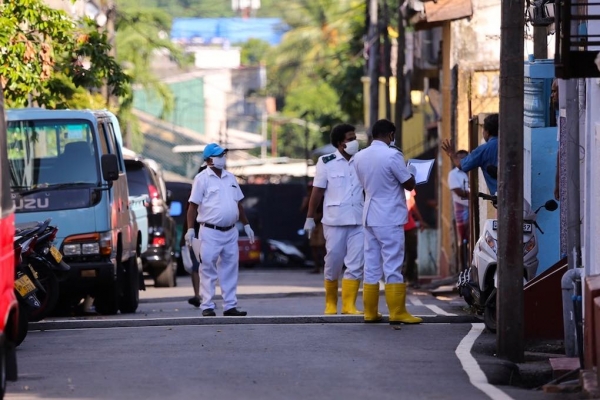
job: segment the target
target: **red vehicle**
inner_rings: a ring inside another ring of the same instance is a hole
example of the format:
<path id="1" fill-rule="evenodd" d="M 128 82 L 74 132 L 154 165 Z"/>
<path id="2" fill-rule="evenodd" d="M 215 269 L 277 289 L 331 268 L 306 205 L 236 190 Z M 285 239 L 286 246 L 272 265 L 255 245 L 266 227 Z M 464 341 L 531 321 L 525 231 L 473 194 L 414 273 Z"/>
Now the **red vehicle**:
<path id="1" fill-rule="evenodd" d="M 5 120 L 3 94 L 0 87 L 0 398 L 4 397 L 7 380 L 17 380 L 17 370 L 15 344 L 18 332 L 18 304 L 14 293 L 15 263 L 13 246 L 15 229 L 14 220 L 14 204 L 11 196 L 10 185 L 10 177 L 7 150 L 6 125 Z"/>
<path id="2" fill-rule="evenodd" d="M 250 240 L 246 234 L 242 223 L 237 221 L 236 226 L 239 233 L 238 241 L 239 255 L 239 267 L 252 267 L 262 262 L 261 242 L 260 238 L 256 235 L 254 243 L 250 244 Z"/>

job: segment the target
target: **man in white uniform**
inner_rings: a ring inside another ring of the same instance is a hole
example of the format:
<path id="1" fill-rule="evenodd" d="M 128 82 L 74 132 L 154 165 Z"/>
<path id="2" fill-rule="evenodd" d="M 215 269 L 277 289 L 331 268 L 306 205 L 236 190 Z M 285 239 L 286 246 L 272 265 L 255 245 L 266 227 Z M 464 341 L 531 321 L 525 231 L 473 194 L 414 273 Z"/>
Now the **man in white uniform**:
<path id="1" fill-rule="evenodd" d="M 400 149 L 389 147 L 393 143 L 396 128 L 392 122 L 384 119 L 376 122 L 372 128 L 373 141 L 371 145 L 354 156 L 354 166 L 366 194 L 363 216 L 365 243 L 365 258 L 363 292 L 365 322 L 379 322 L 383 317 L 378 313 L 379 283 L 383 276 L 385 284 L 385 295 L 390 314 L 390 324 L 411 323 L 421 323 L 421 318 L 412 316 L 406 309 L 406 285 L 401 271 L 404 258 L 404 233 L 403 226 L 408 220 L 406 201 L 404 189 L 412 191 L 415 187 L 414 168 L 409 172 Z"/>
<path id="2" fill-rule="evenodd" d="M 314 214 L 321 201 L 325 196 L 322 222 L 325 239 L 326 250 L 324 271 L 325 301 L 325 314 L 337 314 L 338 292 L 338 281 L 344 265 L 347 267 L 342 280 L 342 314 L 362 314 L 355 306 L 358 291 L 363 274 L 364 255 L 363 251 L 364 239 L 362 223 L 363 191 L 353 166 L 353 155 L 357 153 L 359 148 L 354 125 L 342 124 L 334 127 L 331 133 L 331 144 L 337 148 L 336 152 L 319 158 L 313 183 L 313 188 L 309 203 L 306 222 L 304 228 L 310 235 L 315 226 Z"/>
<path id="3" fill-rule="evenodd" d="M 217 278 L 219 279 L 223 300 L 223 316 L 245 316 L 247 312 L 237 310 L 237 286 L 239 262 L 238 233 L 235 224 L 239 219 L 244 225 L 245 231 L 253 244 L 255 235 L 249 224 L 242 206 L 240 202 L 244 197 L 235 177 L 225 169 L 225 157 L 227 150 L 212 142 L 205 147 L 203 155 L 208 167 L 196 176 L 192 186 L 187 217 L 188 226 L 193 227 L 195 221 L 200 223 L 198 238 L 201 242 L 199 258 L 201 262 L 200 269 L 200 296 L 202 300 L 201 307 L 203 316 L 215 316 L 215 304 L 213 300 Z M 196 234 L 193 228 L 189 228 L 185 236 L 186 243 L 189 247 Z"/>

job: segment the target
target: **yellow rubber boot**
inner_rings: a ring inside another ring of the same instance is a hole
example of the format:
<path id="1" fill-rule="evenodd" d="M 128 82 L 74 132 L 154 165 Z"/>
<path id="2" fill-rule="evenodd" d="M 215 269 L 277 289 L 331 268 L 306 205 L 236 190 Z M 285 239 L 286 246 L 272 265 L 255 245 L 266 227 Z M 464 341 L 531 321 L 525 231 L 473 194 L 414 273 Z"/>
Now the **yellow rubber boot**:
<path id="1" fill-rule="evenodd" d="M 379 283 L 371 284 L 363 283 L 363 292 L 364 316 L 364 322 L 378 322 L 382 321 L 382 315 L 378 313 L 379 293 Z"/>
<path id="2" fill-rule="evenodd" d="M 418 324 L 422 322 L 421 318 L 411 315 L 406 309 L 406 283 L 389 283 L 385 285 L 385 292 L 386 300 L 390 313 L 389 321 L 392 325 L 401 323 L 410 324 Z"/>
<path id="3" fill-rule="evenodd" d="M 326 280 L 324 281 L 325 291 L 325 309 L 324 314 L 329 315 L 333 314 L 337 314 L 338 290 L 338 281 L 336 280 L 332 281 Z"/>
<path id="4" fill-rule="evenodd" d="M 356 315 L 363 314 L 363 312 L 356 309 L 356 301 L 359 288 L 360 284 L 360 280 L 342 279 L 342 291 L 341 295 L 342 299 L 342 314 L 351 314 Z"/>

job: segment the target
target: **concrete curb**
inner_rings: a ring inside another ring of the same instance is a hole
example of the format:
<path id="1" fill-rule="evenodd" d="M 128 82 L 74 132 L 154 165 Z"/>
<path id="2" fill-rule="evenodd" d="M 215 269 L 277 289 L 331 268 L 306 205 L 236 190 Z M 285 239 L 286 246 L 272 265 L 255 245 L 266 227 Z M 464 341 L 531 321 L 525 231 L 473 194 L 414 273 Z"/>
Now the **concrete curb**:
<path id="1" fill-rule="evenodd" d="M 237 294 L 238 300 L 243 299 L 258 299 L 281 298 L 306 297 L 315 297 L 324 296 L 324 291 L 319 292 L 302 292 L 280 293 L 259 293 Z M 143 299 L 138 300 L 140 304 L 156 303 L 179 302 L 186 302 L 191 296 L 179 296 L 159 298 Z M 222 296 L 217 294 L 212 298 L 215 300 L 222 300 Z"/>
<path id="2" fill-rule="evenodd" d="M 29 331 L 108 328 L 143 327 L 180 326 L 218 325 L 281 324 L 303 324 L 364 323 L 363 316 L 347 315 L 333 315 L 331 316 L 262 316 L 240 317 L 188 317 L 166 318 L 123 319 L 115 318 L 93 319 L 52 320 L 29 323 Z M 480 321 L 476 317 L 470 316 L 422 316 L 424 323 L 471 323 Z M 381 323 L 388 324 L 388 318 L 384 317 Z"/>
<path id="3" fill-rule="evenodd" d="M 322 290 L 320 291 L 294 292 L 288 292 L 282 293 L 278 292 L 270 293 L 249 293 L 243 294 L 237 293 L 237 299 L 258 299 L 281 298 L 310 297 L 324 297 L 326 291 Z M 139 304 L 176 302 L 187 302 L 191 295 L 187 296 L 178 296 L 158 298 L 147 298 L 139 300 Z M 215 293 L 214 300 L 222 300 L 222 296 Z M 385 295 L 385 291 L 380 289 L 380 295 Z M 362 296 L 362 289 L 358 291 Z"/>

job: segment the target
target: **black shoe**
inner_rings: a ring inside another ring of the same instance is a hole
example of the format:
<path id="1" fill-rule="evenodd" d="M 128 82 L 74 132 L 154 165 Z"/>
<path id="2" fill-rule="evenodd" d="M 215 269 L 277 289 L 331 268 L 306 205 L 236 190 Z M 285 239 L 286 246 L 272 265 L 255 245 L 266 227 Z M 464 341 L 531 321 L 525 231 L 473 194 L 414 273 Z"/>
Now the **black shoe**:
<path id="1" fill-rule="evenodd" d="M 232 308 L 223 312 L 223 315 L 226 316 L 246 316 L 248 312 L 244 311 L 239 311 L 235 308 Z"/>
<path id="2" fill-rule="evenodd" d="M 201 303 L 201 299 L 197 297 L 193 297 L 189 299 L 188 298 L 188 302 L 191 306 L 192 305 L 197 308 L 199 308 Z"/>
<path id="3" fill-rule="evenodd" d="M 202 311 L 202 315 L 206 317 L 209 316 L 216 316 L 214 309 L 210 308 Z"/>

